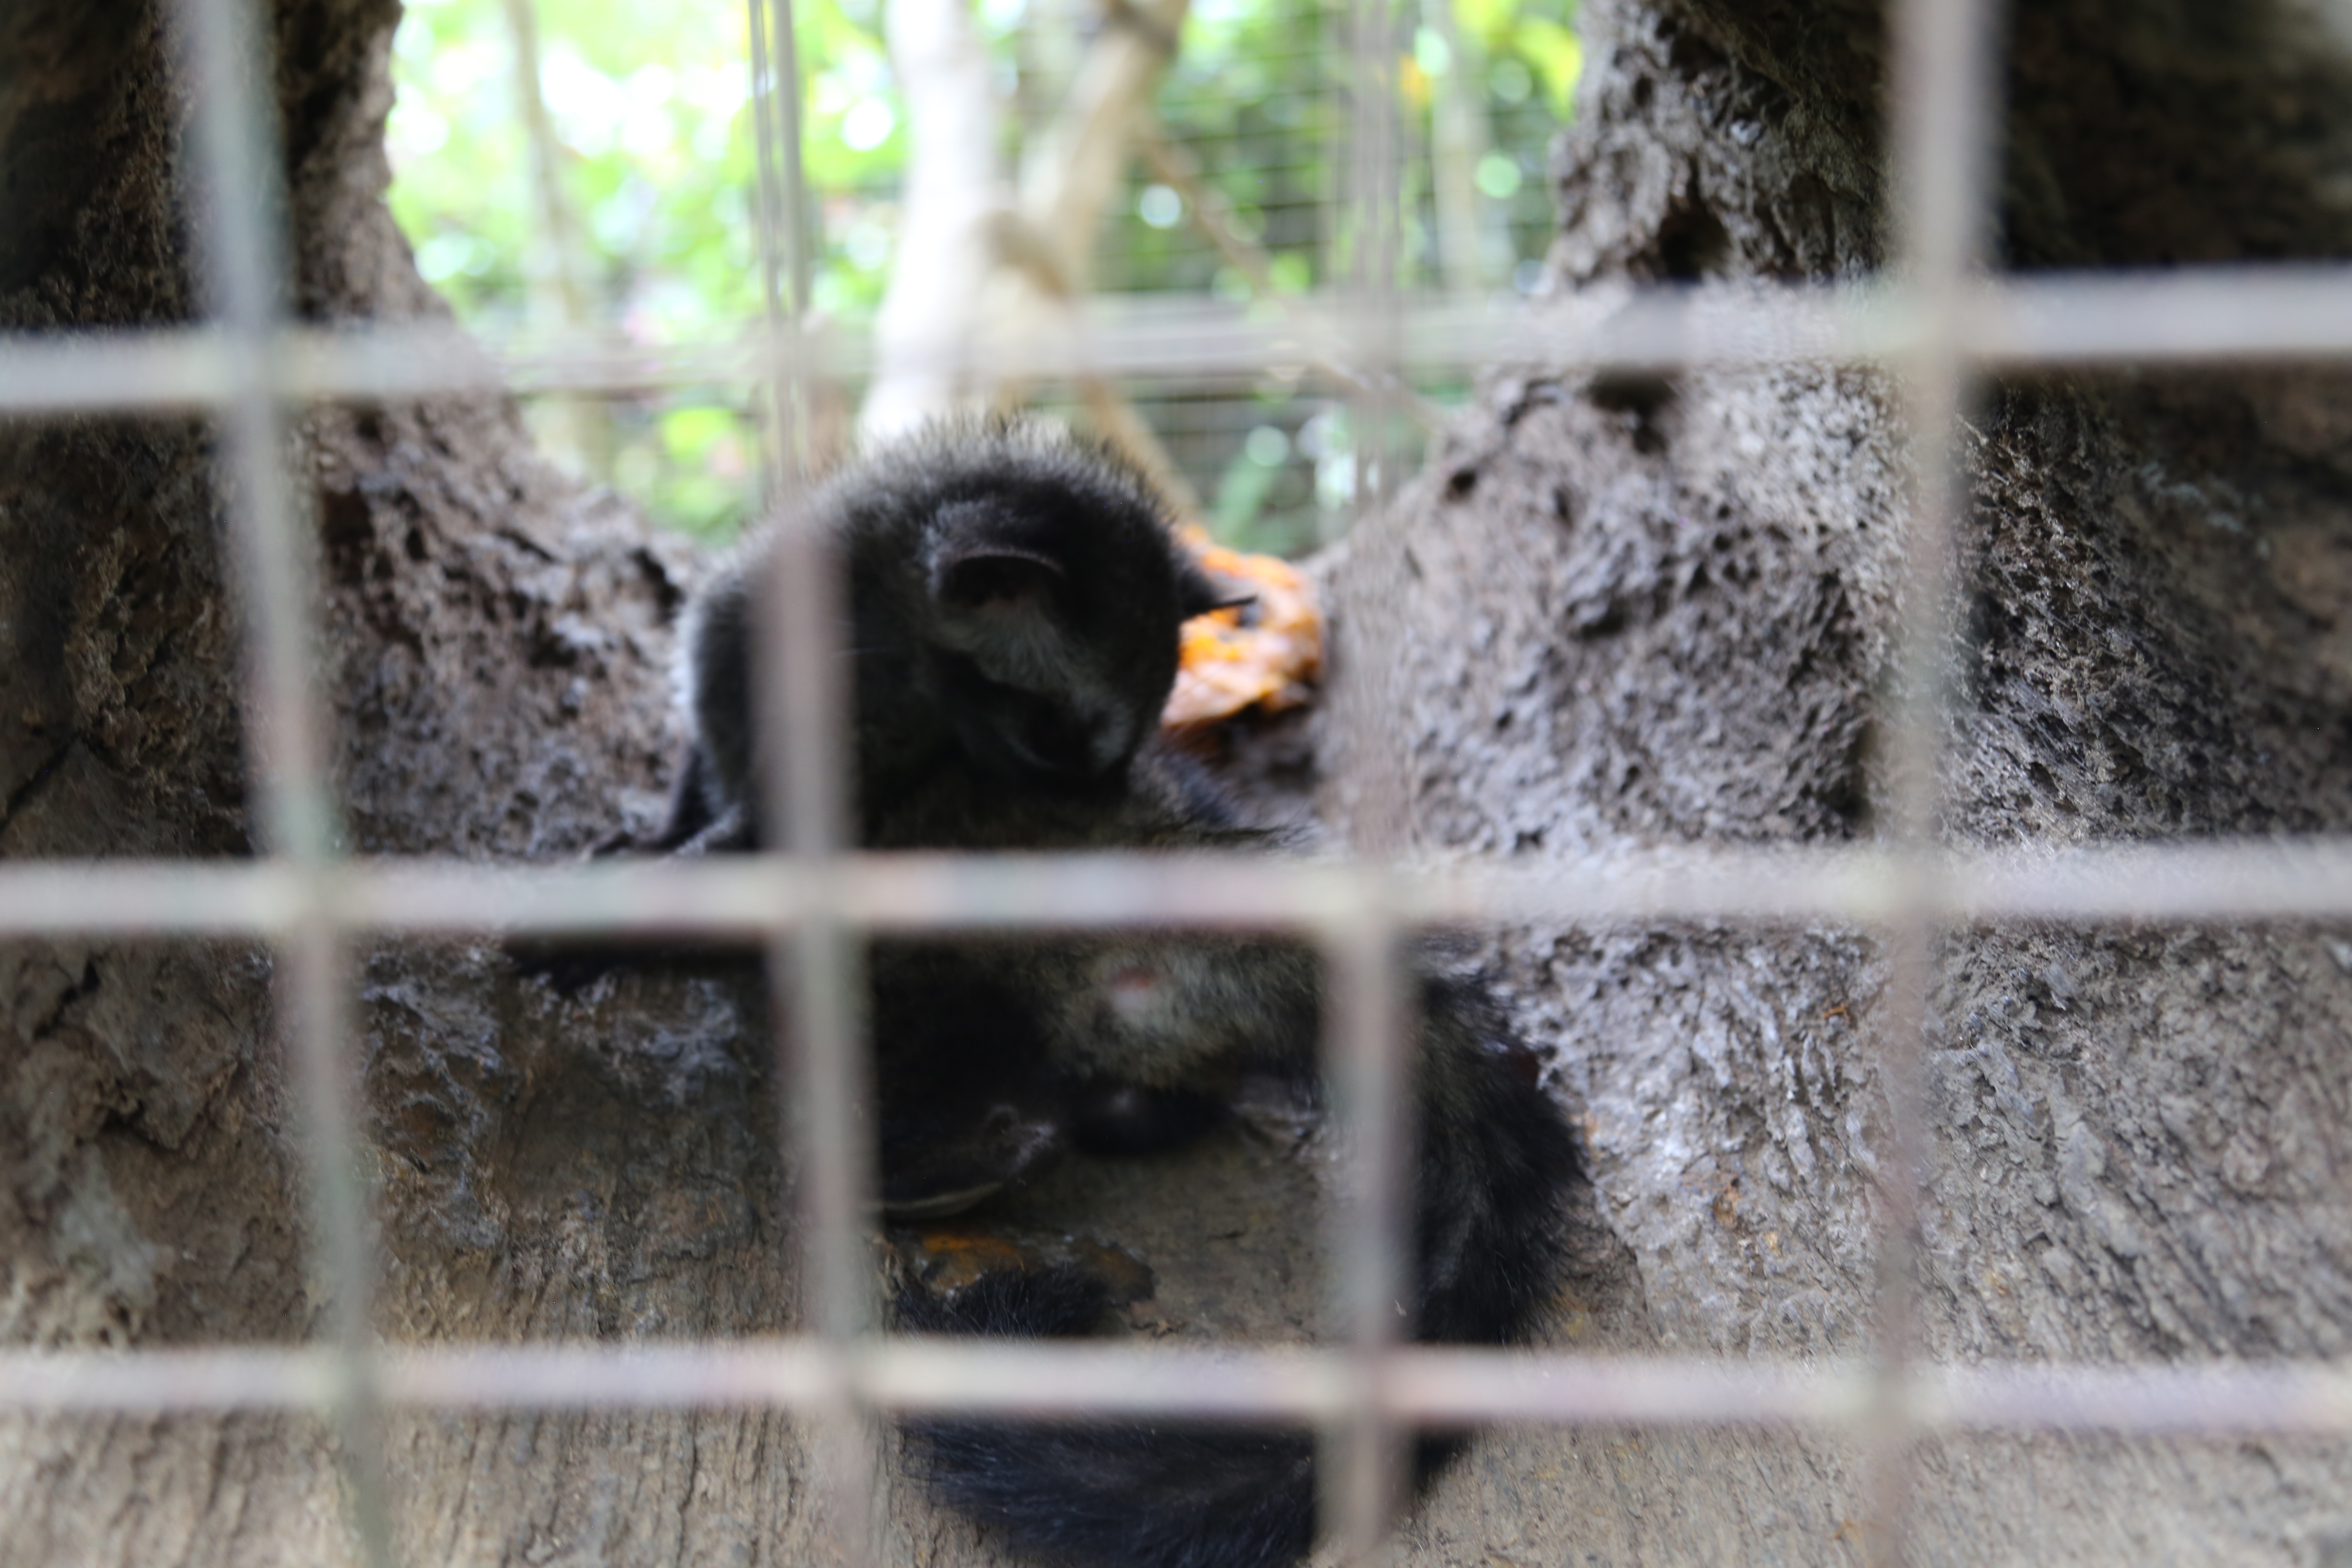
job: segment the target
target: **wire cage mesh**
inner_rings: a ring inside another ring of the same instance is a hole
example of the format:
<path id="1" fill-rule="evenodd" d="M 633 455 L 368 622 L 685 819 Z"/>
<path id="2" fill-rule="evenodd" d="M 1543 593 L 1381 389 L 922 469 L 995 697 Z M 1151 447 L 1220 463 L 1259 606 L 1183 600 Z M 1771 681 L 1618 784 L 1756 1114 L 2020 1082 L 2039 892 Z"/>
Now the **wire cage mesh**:
<path id="1" fill-rule="evenodd" d="M 1336 1446 L 1327 1531 L 1346 1555 L 1371 1552 L 1390 1515 L 1402 1430 L 1424 1422 L 1776 1424 L 1862 1432 L 1883 1544 L 1898 1541 L 1907 1453 L 1921 1434 L 1981 1428 L 2179 1433 L 2352 1431 L 2352 1376 L 2328 1366 L 2053 1367 L 1922 1365 L 1908 1331 L 1906 1184 L 1888 1183 L 1885 1319 L 1874 1360 L 1829 1366 L 1400 1346 L 1386 1314 L 1406 1233 L 1393 1151 L 1402 1026 L 1392 956 L 1403 933 L 1428 923 L 1661 919 L 1848 921 L 1885 933 L 1896 976 L 1877 1047 L 1897 1106 L 1918 1107 L 1917 1047 L 1935 931 L 1976 921 L 2352 919 L 2352 845 L 2330 841 L 1951 853 L 1934 840 L 1932 793 L 1942 698 L 1933 667 L 1962 489 L 1954 435 L 1974 378 L 2011 367 L 2352 354 L 2352 278 L 2335 268 L 1999 281 L 1982 276 L 1992 16 L 1986 0 L 1895 0 L 1898 265 L 1881 285 L 1690 296 L 1664 290 L 1607 314 L 1507 317 L 1400 292 L 1392 94 L 1355 95 L 1348 214 L 1356 272 L 1304 325 L 1211 306 L 1108 317 L 1087 342 L 1033 348 L 1047 370 L 1073 356 L 1136 377 L 1258 376 L 1316 348 L 1362 371 L 1463 372 L 1505 361 L 1620 371 L 1836 362 L 1889 366 L 1906 387 L 1916 468 L 1896 809 L 1881 842 L 1863 848 L 1676 851 L 1546 868 L 1285 863 L 1127 857 L 866 857 L 845 842 L 836 746 L 783 746 L 803 767 L 775 783 L 787 848 L 725 862 L 513 868 L 340 860 L 330 837 L 309 554 L 283 465 L 285 408 L 299 400 L 499 388 L 635 386 L 674 379 L 765 388 L 773 407 L 804 408 L 816 384 L 859 372 L 860 344 L 803 331 L 807 243 L 792 233 L 801 177 L 789 0 L 753 0 L 756 88 L 763 109 L 761 239 L 772 310 L 765 341 L 629 353 L 572 350 L 500 363 L 429 325 L 297 331 L 281 320 L 271 282 L 283 269 L 253 0 L 181 0 L 177 16 L 193 49 L 203 184 L 246 198 L 205 203 L 205 319 L 196 326 L 93 338 L 0 341 L 0 413 L 199 409 L 222 421 L 221 483 L 249 617 L 255 802 L 266 854 L 241 865 L 136 861 L 0 865 L 0 934 L 247 935 L 274 946 L 283 1045 L 301 1088 L 319 1270 L 336 1286 L 331 1332 L 303 1348 L 203 1347 L 115 1354 L 0 1352 L 0 1409 L 90 1412 L 288 1407 L 328 1412 L 358 1454 L 353 1523 L 374 1562 L 393 1555 L 366 1432 L 378 1407 L 777 1405 L 831 1425 L 838 1487 L 861 1491 L 862 1423 L 875 1413 L 967 1410 L 1253 1415 L 1319 1423 Z M 1277 924 L 1318 942 L 1328 963 L 1330 1062 L 1355 1163 L 1339 1266 L 1349 1337 L 1326 1350 L 916 1344 L 871 1336 L 860 1235 L 867 1153 L 856 1141 L 853 949 L 865 933 L 1134 924 Z M 352 1093 L 350 942 L 365 932 L 598 931 L 626 916 L 633 928 L 761 940 L 798 978 L 782 1057 L 800 1132 L 814 1312 L 798 1337 L 644 1345 L 382 1346 L 368 1332 L 372 1265 L 351 1152 L 363 1136 Z M 779 552 L 791 613 L 779 617 L 767 721 L 793 737 L 838 733 L 840 699 L 826 679 L 829 579 L 807 539 Z M 1355 81 L 1376 84 L 1394 65 L 1399 16 L 1368 0 L 1349 16 Z M 1895 1117 L 1886 1168 L 1907 1170 L 1906 1118 Z M 1208 412 L 1202 441 L 1234 439 L 1228 415 Z M 792 473 L 787 439 L 772 458 L 779 485 Z"/>

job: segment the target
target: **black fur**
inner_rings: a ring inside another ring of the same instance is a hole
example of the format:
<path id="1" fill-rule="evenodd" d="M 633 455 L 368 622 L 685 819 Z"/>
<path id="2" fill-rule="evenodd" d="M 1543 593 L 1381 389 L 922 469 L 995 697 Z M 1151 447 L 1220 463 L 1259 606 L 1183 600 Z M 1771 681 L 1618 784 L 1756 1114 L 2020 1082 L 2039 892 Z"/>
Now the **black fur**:
<path id="1" fill-rule="evenodd" d="M 1063 1426 L 1013 1423 L 928 1424 L 911 1428 L 921 1472 L 935 1490 L 958 1510 L 999 1530 L 1018 1549 L 1052 1562 L 1129 1564 L 1134 1568 L 1236 1568 L 1294 1562 L 1312 1546 L 1316 1516 L 1313 1439 L 1298 1433 L 1173 1423 L 1118 1426 Z"/>
<path id="2" fill-rule="evenodd" d="M 1029 843 L 1045 818 L 1071 808 L 1087 829 L 1129 795 L 1132 763 L 1151 741 L 1176 670 L 1178 626 L 1191 616 L 1226 600 L 1171 539 L 1156 497 L 1125 467 L 1033 424 L 997 422 L 944 426 L 887 448 L 833 478 L 803 503 L 834 538 L 848 575 L 860 841 L 871 847 L 968 847 Z M 698 601 L 687 629 L 687 686 L 696 740 L 665 847 L 739 847 L 761 842 L 751 758 L 750 624 L 763 560 L 757 543 Z"/>
<path id="3" fill-rule="evenodd" d="M 1313 1438 L 1302 1433 L 1202 1423 L 1055 1424 L 962 1420 L 925 1422 L 909 1427 L 926 1479 L 956 1508 L 996 1526 L 1018 1547 L 1047 1560 L 1118 1568 L 1270 1568 L 1296 1561 L 1311 1547 L 1317 1504 Z M 1432 980 L 1423 986 L 1425 1018 L 1417 1176 L 1415 1339 L 1433 1342 L 1505 1343 L 1534 1328 L 1562 1280 L 1562 1207 L 1578 1178 L 1578 1149 L 1555 1108 L 1536 1084 L 1531 1056 L 1511 1039 L 1477 988 L 1455 980 Z M 1030 1337 L 1071 1333 L 1092 1317 L 1066 1315 L 1048 1290 L 1024 1300 L 1020 1279 L 1011 1279 L 977 1311 L 901 1305 L 901 1325 L 918 1330 Z M 1425 1484 L 1461 1447 L 1455 1435 L 1428 1435 L 1414 1443 L 1415 1480 Z"/>
<path id="4" fill-rule="evenodd" d="M 957 426 L 874 455 L 809 499 L 848 564 L 859 839 L 867 848 L 1187 848 L 1264 846 L 1203 773 L 1159 748 L 1156 722 L 1173 679 L 1180 622 L 1219 598 L 1173 543 L 1150 491 L 1118 464 L 1031 426 Z M 1252 937 L 1147 931 L 1079 937 L 877 943 L 871 961 L 885 1192 L 904 1206 L 942 1205 L 1022 1173 L 1065 1139 L 1098 1151 L 1161 1147 L 1213 1125 L 1244 1073 L 1314 1080 L 1319 1011 L 1318 964 L 1299 944 Z M 1313 1445 L 1304 1434 L 1186 1423 L 1060 1424 L 945 1420 L 910 1428 L 921 1469 L 944 1498 L 1045 1558 L 1125 1568 L 1271 1568 L 1311 1546 L 1316 1500 Z M 1501 1342 L 1523 1335 L 1547 1309 L 1563 1268 L 1562 1203 L 1577 1178 L 1577 1147 L 1518 1046 L 1476 984 L 1429 975 L 1422 984 L 1414 1334 L 1448 1342 Z M 686 854 L 740 848 L 760 842 L 751 744 L 751 625 L 757 547 L 700 600 L 688 625 L 687 689 L 697 737 L 660 848 Z M 965 1289 L 950 1302 L 902 1294 L 900 1325 L 916 1331 L 1036 1336 L 1087 1332 L 1106 1300 L 1064 1268 Z M 1424 1476 L 1452 1449 L 1433 1437 L 1417 1449 Z"/>
<path id="5" fill-rule="evenodd" d="M 1188 1422 L 1101 1426 L 926 1419 L 907 1424 L 911 1455 L 924 1479 L 954 1507 L 997 1529 L 1023 1550 L 1054 1561 L 1132 1564 L 1139 1568 L 1214 1568 L 1295 1560 L 1311 1545 L 1315 1521 L 1314 1441 L 1302 1434 Z M 910 1286 L 898 1297 L 898 1327 L 911 1331 L 1024 1338 L 1073 1337 L 1089 1332 L 1105 1314 L 1108 1293 L 1083 1268 L 1063 1266 L 989 1275 L 945 1299 Z"/>

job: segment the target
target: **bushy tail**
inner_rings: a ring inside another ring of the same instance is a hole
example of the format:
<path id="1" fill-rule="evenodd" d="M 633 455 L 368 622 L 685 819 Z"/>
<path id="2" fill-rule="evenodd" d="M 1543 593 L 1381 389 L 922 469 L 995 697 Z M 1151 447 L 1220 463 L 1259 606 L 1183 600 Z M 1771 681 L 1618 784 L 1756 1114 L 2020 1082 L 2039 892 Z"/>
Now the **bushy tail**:
<path id="1" fill-rule="evenodd" d="M 1305 1434 L 1219 1426 L 1058 1426 L 958 1423 L 935 1426 L 918 1434 L 925 1471 L 934 1489 L 966 1515 L 997 1528 L 1016 1549 L 1051 1562 L 1157 1568 L 1252 1568 L 1296 1562 L 1311 1547 L 1316 1516 L 1313 1439 Z"/>
<path id="2" fill-rule="evenodd" d="M 915 1468 L 944 1501 L 1003 1534 L 1016 1548 L 1051 1562 L 1154 1568 L 1249 1568 L 1293 1562 L 1312 1544 L 1316 1510 L 1312 1437 L 1305 1434 L 1204 1423 L 1086 1424 L 956 1420 L 909 1422 L 907 1428 Z M 917 1331 L 1026 1337 L 1073 1337 L 1092 1331 L 1109 1308 L 1108 1285 L 1097 1274 L 1074 1264 L 984 1276 L 944 1300 L 911 1285 L 898 1299 L 899 1327 Z"/>
<path id="3" fill-rule="evenodd" d="M 1305 1556 L 1313 1541 L 1318 1500 L 1311 1435 L 1208 1423 L 1057 1424 L 954 1420 L 910 1424 L 912 1458 L 932 1489 L 961 1511 L 1001 1531 L 1015 1547 L 1048 1561 L 1106 1568 L 1277 1568 Z M 1536 1079 L 1534 1056 L 1512 1038 L 1480 992 L 1447 980 L 1427 985 L 1426 1047 L 1422 1061 L 1418 1221 L 1418 1340 L 1495 1344 L 1519 1338 L 1536 1324 L 1560 1282 L 1564 1263 L 1563 1205 L 1580 1173 L 1576 1142 Z M 911 1290 L 899 1303 L 901 1326 L 919 1331 L 1063 1338 L 1090 1332 L 1108 1306 L 1105 1287 L 1078 1268 L 1057 1268 L 978 1280 L 949 1304 Z M 1441 1436 L 1416 1443 L 1416 1472 L 1425 1481 L 1459 1445 Z"/>
<path id="4" fill-rule="evenodd" d="M 1535 1327 L 1562 1283 L 1567 1259 L 1570 1194 L 1581 1181 L 1580 1152 L 1558 1107 L 1539 1085 L 1540 1063 L 1531 1049 L 1514 1036 L 1481 987 L 1453 979 L 1432 979 L 1423 989 L 1425 1046 L 1420 1062 L 1416 1233 L 1418 1285 L 1415 1338 L 1429 1343 L 1503 1343 L 1520 1339 Z"/>

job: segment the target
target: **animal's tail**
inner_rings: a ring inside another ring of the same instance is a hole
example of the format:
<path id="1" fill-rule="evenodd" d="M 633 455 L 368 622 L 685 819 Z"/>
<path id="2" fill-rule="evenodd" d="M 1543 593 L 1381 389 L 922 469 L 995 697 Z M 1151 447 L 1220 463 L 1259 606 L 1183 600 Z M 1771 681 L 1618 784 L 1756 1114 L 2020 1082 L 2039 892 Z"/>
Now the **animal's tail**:
<path id="1" fill-rule="evenodd" d="M 1117 1568 L 1276 1568 L 1301 1558 L 1312 1545 L 1316 1514 L 1315 1443 L 1308 1434 L 1205 1423 L 1056 1424 L 953 1420 L 911 1424 L 915 1464 L 938 1493 L 961 1510 L 1000 1530 L 1015 1547 L 1050 1561 Z M 1580 1173 L 1576 1142 L 1536 1079 L 1534 1057 L 1510 1037 L 1481 993 L 1445 980 L 1427 984 L 1426 1047 L 1421 1058 L 1417 1339 L 1445 1342 L 1506 1342 L 1531 1329 L 1560 1283 L 1566 1255 L 1562 1206 Z M 1107 1310 L 1105 1287 L 1076 1268 L 1057 1268 L 975 1281 L 950 1304 L 912 1292 L 900 1299 L 901 1325 L 920 1331 L 1036 1337 L 1089 1333 Z M 1416 1472 L 1425 1481 L 1459 1445 L 1447 1437 L 1425 1437 L 1416 1445 Z"/>
<path id="2" fill-rule="evenodd" d="M 1312 1543 L 1316 1504 L 1312 1437 L 1303 1434 L 1206 1424 L 1061 1424 L 946 1420 L 911 1422 L 907 1427 L 916 1468 L 946 1502 L 1003 1533 L 1017 1548 L 1054 1562 L 1157 1568 L 1240 1568 L 1292 1562 Z M 909 1286 L 898 1300 L 899 1327 L 922 1331 L 1026 1337 L 1073 1337 L 1093 1331 L 1109 1307 L 1108 1289 L 1100 1276 L 1073 1263 L 984 1276 L 943 1300 Z"/>
<path id="3" fill-rule="evenodd" d="M 1414 1338 L 1427 1342 L 1503 1343 L 1521 1338 L 1534 1327 L 1563 1282 L 1568 1258 L 1568 1199 L 1581 1178 L 1580 1149 L 1555 1103 L 1539 1085 L 1539 1059 L 1509 1028 L 1481 986 L 1451 978 L 1432 978 L 1423 985 L 1424 1047 L 1420 1058 L 1416 1233 L 1418 1299 Z"/>

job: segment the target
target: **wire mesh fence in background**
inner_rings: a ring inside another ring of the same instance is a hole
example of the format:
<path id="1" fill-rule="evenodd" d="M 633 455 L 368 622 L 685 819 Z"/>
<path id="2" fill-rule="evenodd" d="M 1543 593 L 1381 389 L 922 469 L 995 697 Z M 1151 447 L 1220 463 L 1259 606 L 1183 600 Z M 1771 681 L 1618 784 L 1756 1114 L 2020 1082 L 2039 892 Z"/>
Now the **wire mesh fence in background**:
<path id="1" fill-rule="evenodd" d="M 610 333 L 643 346 L 691 341 L 755 314 L 749 169 L 743 95 L 713 79 L 728 38 L 721 18 L 697 11 L 661 20 L 653 37 L 616 42 L 607 8 L 557 0 L 430 0 L 410 10 L 394 54 L 402 92 L 391 123 L 394 206 L 427 277 L 450 291 L 462 317 L 510 360 L 551 331 Z M 1113 296 L 1279 310 L 1328 283 L 1339 235 L 1338 190 L 1350 105 L 1340 6 L 1314 4 L 1194 6 L 1095 244 L 1095 288 Z M 1400 284 L 1466 301 L 1513 300 L 1534 289 L 1552 224 L 1545 146 L 1576 71 L 1577 42 L 1550 0 L 1465 8 L 1423 5 L 1398 26 L 1403 137 L 1391 165 L 1400 216 Z M 1354 438 L 1345 392 L 1324 365 L 1306 361 L 1278 374 L 1257 363 L 1171 392 L 1150 384 L 1129 392 L 1222 540 L 1294 554 L 1336 535 L 1350 511 Z M 857 0 L 822 0 L 799 16 L 810 77 L 812 305 L 826 321 L 869 323 L 906 222 L 904 180 L 916 111 L 885 60 L 882 7 Z M 722 538 L 753 504 L 757 410 L 728 381 L 615 381 L 596 388 L 544 388 L 524 405 L 535 435 L 558 459 L 634 497 L 662 523 Z M 1028 0 L 978 8 L 1003 99 L 1006 138 L 1028 153 L 1048 141 L 1093 44 L 1133 15 L 1087 0 Z M 831 386 L 814 420 L 821 451 L 845 446 L 860 387 L 855 374 Z M 1422 391 L 1449 404 L 1467 395 L 1462 366 L 1424 371 Z M 1428 422 L 1412 418 L 1385 437 L 1416 458 Z"/>
<path id="2" fill-rule="evenodd" d="M 770 338 L 620 355 L 568 346 L 498 364 L 424 329 L 290 333 L 269 311 L 282 250 L 252 0 L 181 0 L 180 21 L 195 47 L 201 188 L 237 198 L 207 203 L 205 324 L 149 333 L 0 340 L 0 413 L 206 409 L 224 430 L 222 480 L 252 626 L 248 670 L 261 858 L 244 863 L 0 864 L 0 935 L 251 935 L 276 947 L 284 1043 L 301 1087 L 319 1271 L 335 1289 L 331 1331 L 315 1346 L 0 1353 L 0 1409 L 32 1412 L 320 1408 L 344 1426 L 363 1479 L 379 1473 L 364 1437 L 376 1407 L 778 1405 L 832 1422 L 842 1486 L 859 1489 L 860 1424 L 874 1413 L 930 1410 L 1251 1415 L 1325 1424 L 1340 1447 L 1332 1536 L 1358 1549 L 1380 1536 L 1400 1426 L 1417 1422 L 1790 1424 L 1864 1430 L 1878 1458 L 1879 1552 L 1897 1540 L 1905 1458 L 1919 1435 L 1960 1429 L 2352 1433 L 2352 1376 L 2332 1367 L 1939 1367 L 1916 1361 L 1906 1320 L 1903 1175 L 1890 1176 L 1890 1307 L 1877 1358 L 1867 1365 L 1744 1363 L 1391 1345 L 1381 1308 L 1402 1252 L 1404 1182 L 1381 1155 L 1397 1114 L 1395 944 L 1420 924 L 1664 920 L 1844 921 L 1887 933 L 1896 963 L 1883 1079 L 1914 1091 L 1928 938 L 1940 925 L 2005 921 L 2352 919 L 2352 842 L 1948 853 L 1930 837 L 1937 684 L 1908 682 L 1893 832 L 1868 849 L 1664 851 L 1583 863 L 1442 869 L 1139 856 L 865 858 L 844 842 L 837 744 L 783 747 L 815 764 L 779 784 L 787 849 L 721 861 L 526 868 L 338 861 L 331 852 L 306 542 L 281 466 L 283 407 L 316 397 L 406 396 L 501 384 L 593 387 L 676 375 L 745 388 L 774 374 L 774 407 L 855 370 L 857 342 L 806 328 L 804 254 L 782 230 L 797 169 L 794 115 L 778 96 L 762 252 L 779 285 Z M 858 1047 L 847 956 L 862 932 L 1116 925 L 1281 925 L 1321 943 L 1328 958 L 1339 1100 L 1361 1165 L 1339 1264 L 1354 1332 L 1336 1348 L 1200 1352 L 1148 1345 L 909 1344 L 869 1332 L 860 1240 L 864 1158 L 846 1104 Z M 642 1345 L 381 1346 L 367 1330 L 372 1271 L 351 1155 L 360 1138 L 346 945 L 379 932 L 607 931 L 625 921 L 636 931 L 700 931 L 769 942 L 798 977 L 786 1079 L 795 1088 L 816 1307 L 802 1336 Z M 1951 436 L 1971 377 L 2012 366 L 2352 353 L 2352 273 L 2335 269 L 1990 283 L 1972 275 L 1986 208 L 1988 5 L 1899 0 L 1894 12 L 1902 264 L 1875 289 L 1651 296 L 1616 312 L 1511 320 L 1405 302 L 1393 288 L 1397 214 L 1379 209 L 1393 127 L 1359 113 L 1358 286 L 1317 302 L 1311 329 L 1209 308 L 1129 313 L 1024 352 L 1149 377 L 1277 374 L 1319 345 L 1360 365 L 1458 369 L 1507 360 L 1591 370 L 1832 361 L 1884 363 L 1906 380 L 1918 464 L 1906 649 L 1923 668 L 1947 631 L 1935 621 L 1960 493 Z M 839 733 L 839 696 L 827 688 L 824 575 L 805 574 L 819 596 L 782 620 L 776 718 L 796 737 Z M 1378 81 L 1402 53 L 1402 17 L 1368 3 L 1352 16 L 1353 80 Z M 393 1555 L 382 1496 L 364 1480 L 353 1492 L 357 1528 L 376 1562 Z M 774 0 L 758 25 L 770 42 L 792 37 L 788 0 Z"/>

